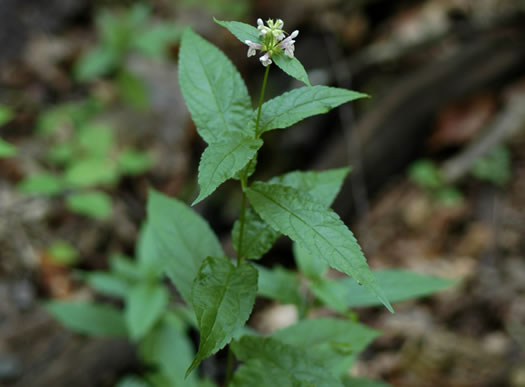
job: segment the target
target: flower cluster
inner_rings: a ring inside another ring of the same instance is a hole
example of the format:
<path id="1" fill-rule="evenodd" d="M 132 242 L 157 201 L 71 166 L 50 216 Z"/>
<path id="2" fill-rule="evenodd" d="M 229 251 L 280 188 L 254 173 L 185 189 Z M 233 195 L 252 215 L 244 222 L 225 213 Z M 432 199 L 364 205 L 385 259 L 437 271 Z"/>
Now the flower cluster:
<path id="1" fill-rule="evenodd" d="M 272 63 L 271 57 L 284 51 L 285 55 L 291 58 L 294 58 L 295 45 L 294 47 L 295 39 L 299 33 L 298 29 L 294 31 L 286 38 L 286 32 L 282 29 L 284 22 L 280 19 L 278 19 L 274 22 L 271 18 L 266 22 L 266 26 L 260 17 L 257 22 L 260 40 L 260 43 L 247 40 L 244 41 L 249 47 L 247 55 L 249 57 L 255 55 L 257 50 L 265 53 L 260 58 L 261 63 L 266 67 Z"/>

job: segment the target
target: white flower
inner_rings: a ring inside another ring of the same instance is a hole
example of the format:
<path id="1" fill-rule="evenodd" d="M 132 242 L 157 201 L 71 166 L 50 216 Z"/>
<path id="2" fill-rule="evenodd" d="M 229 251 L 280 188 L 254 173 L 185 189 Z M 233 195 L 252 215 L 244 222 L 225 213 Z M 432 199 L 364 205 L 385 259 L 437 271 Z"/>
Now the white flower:
<path id="1" fill-rule="evenodd" d="M 260 50 L 262 48 L 262 44 L 252 42 L 249 40 L 245 40 L 245 45 L 246 43 L 249 47 L 248 51 L 247 56 L 248 57 L 254 56 L 256 54 L 256 50 Z"/>
<path id="2" fill-rule="evenodd" d="M 264 66 L 266 67 L 272 63 L 272 60 L 269 58 L 271 57 L 270 52 L 266 52 L 264 55 L 259 58 L 259 59 L 263 65 Z"/>
<path id="3" fill-rule="evenodd" d="M 283 49 L 285 53 L 288 57 L 293 58 L 294 56 L 294 52 L 295 48 L 294 44 L 295 42 L 294 38 L 298 36 L 299 31 L 295 30 L 286 39 L 282 40 L 280 44 L 279 43 L 279 48 Z"/>

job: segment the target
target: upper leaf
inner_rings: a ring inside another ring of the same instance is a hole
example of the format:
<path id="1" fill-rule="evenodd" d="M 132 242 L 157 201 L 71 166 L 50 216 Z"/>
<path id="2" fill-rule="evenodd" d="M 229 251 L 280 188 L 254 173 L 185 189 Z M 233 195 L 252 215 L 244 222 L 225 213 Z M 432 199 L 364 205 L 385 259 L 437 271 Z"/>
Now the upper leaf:
<path id="1" fill-rule="evenodd" d="M 241 258 L 257 259 L 263 256 L 273 245 L 280 235 L 280 233 L 275 230 L 260 218 L 260 216 L 251 209 L 248 209 L 245 214 L 242 241 L 240 239 L 240 222 L 238 219 L 233 226 L 232 235 L 233 246 Z"/>
<path id="2" fill-rule="evenodd" d="M 251 25 L 245 23 L 234 21 L 222 21 L 214 18 L 214 21 L 218 24 L 226 28 L 238 39 L 244 44 L 247 39 L 255 43 L 260 43 L 259 32 L 257 28 Z"/>
<path id="3" fill-rule="evenodd" d="M 47 310 L 65 326 L 69 329 L 79 333 L 96 336 L 111 336 L 122 337 L 127 335 L 126 326 L 121 313 L 113 307 L 103 305 L 84 302 L 65 302 L 53 301 L 46 304 Z"/>
<path id="4" fill-rule="evenodd" d="M 403 270 L 379 270 L 374 272 L 378 284 L 385 293 L 389 302 L 396 302 L 428 295 L 444 289 L 455 284 L 456 282 L 433 276 L 424 275 L 409 271 Z M 346 279 L 336 281 L 324 280 L 318 283 L 312 284 L 312 290 L 316 296 L 329 305 L 342 312 L 346 308 L 378 305 L 378 300 L 353 281 Z"/>
<path id="5" fill-rule="evenodd" d="M 251 313 L 255 299 L 257 288 L 257 270 L 249 264 L 234 266 L 227 257 L 217 258 L 209 257 L 203 263 L 193 285 L 192 294 L 192 302 L 197 319 L 201 336 L 198 353 L 187 371 L 187 375 L 200 364 L 202 360 L 218 351 L 231 341 L 238 330 L 242 328 Z"/>
<path id="6" fill-rule="evenodd" d="M 150 330 L 165 310 L 168 303 L 168 291 L 162 286 L 144 282 L 133 287 L 127 296 L 125 314 L 126 321 L 131 338 L 137 340 L 143 338 Z"/>
<path id="7" fill-rule="evenodd" d="M 274 63 L 286 73 L 292 77 L 306 84 L 306 85 L 311 86 L 307 73 L 300 61 L 296 58 L 290 58 L 283 53 L 276 55 L 272 56 Z"/>
<path id="8" fill-rule="evenodd" d="M 316 171 L 294 171 L 271 179 L 266 183 L 273 184 L 278 184 L 291 187 L 301 191 L 306 192 L 315 198 L 322 204 L 328 207 L 332 204 L 339 192 L 344 181 L 350 170 L 348 167 L 328 170 L 318 172 Z"/>
<path id="9" fill-rule="evenodd" d="M 270 337 L 244 336 L 240 341 L 232 342 L 231 347 L 238 359 L 246 362 L 235 373 L 232 385 L 236 387 L 244 387 L 253 386 L 255 381 L 260 386 L 296 387 L 301 386 L 332 387 L 342 387 L 341 382 L 337 379 L 321 364 L 314 358 L 310 357 L 310 350 L 295 347 Z"/>
<path id="10" fill-rule="evenodd" d="M 243 133 L 249 137 L 253 137 L 255 127 L 253 119 L 251 101 L 245 84 L 237 70 L 230 61 L 221 51 L 188 28 L 184 32 L 182 38 L 179 59 L 179 80 L 182 93 L 200 135 L 208 143 L 218 142 L 227 133 Z"/>
<path id="11" fill-rule="evenodd" d="M 222 183 L 232 177 L 249 163 L 263 143 L 262 139 L 255 139 L 229 133 L 224 136 L 220 142 L 211 143 L 202 154 L 199 166 L 199 172 L 198 179 L 200 187 L 200 191 L 199 195 L 192 205 L 194 205 L 210 195 Z"/>
<path id="12" fill-rule="evenodd" d="M 329 318 L 319 318 L 317 319 L 303 320 L 286 328 L 274 332 L 272 336 L 280 340 L 285 343 L 307 350 L 313 358 L 318 359 L 319 363 L 324 363 L 327 368 L 339 375 L 344 373 L 348 370 L 360 351 L 361 351 L 374 339 L 379 335 L 379 332 L 371 329 L 361 324 L 352 321 Z"/>
<path id="13" fill-rule="evenodd" d="M 281 129 L 286 128 L 308 117 L 319 114 L 325 113 L 336 107 L 353 100 L 366 97 L 368 95 L 345 89 L 325 86 L 313 86 L 311 87 L 303 87 L 294 89 L 270 100 L 264 103 L 262 107 L 261 116 L 259 124 L 258 135 L 273 129 Z"/>
<path id="14" fill-rule="evenodd" d="M 184 203 L 151 190 L 148 199 L 148 223 L 154 230 L 153 235 L 159 260 L 161 261 L 165 271 L 173 282 L 187 303 L 191 300 L 191 291 L 193 280 L 196 276 L 202 262 L 206 257 L 211 256 L 223 255 L 222 249 L 218 240 L 206 221 Z"/>
<path id="15" fill-rule="evenodd" d="M 337 214 L 324 206 L 310 195 L 290 187 L 257 182 L 245 190 L 252 205 L 262 218 L 275 229 L 286 235 L 313 254 L 322 258 L 332 267 L 352 277 L 361 283 L 373 293 L 388 309 L 392 311 L 391 305 L 377 284 L 374 276 L 370 270 L 361 249 L 350 230 L 346 227 Z"/>

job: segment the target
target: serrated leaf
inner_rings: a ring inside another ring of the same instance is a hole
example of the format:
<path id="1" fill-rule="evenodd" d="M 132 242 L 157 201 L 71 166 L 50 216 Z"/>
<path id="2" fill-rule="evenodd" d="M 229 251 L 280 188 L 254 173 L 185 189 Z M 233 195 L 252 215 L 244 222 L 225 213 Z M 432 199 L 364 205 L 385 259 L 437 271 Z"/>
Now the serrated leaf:
<path id="1" fill-rule="evenodd" d="M 221 142 L 212 143 L 203 152 L 199 166 L 198 183 L 199 181 L 200 191 L 199 195 L 192 204 L 193 205 L 201 201 L 214 192 L 218 186 L 235 175 L 239 171 L 246 166 L 255 155 L 264 142 L 259 139 L 254 139 L 241 136 L 234 136 L 230 134 L 225 136 Z"/>
<path id="2" fill-rule="evenodd" d="M 361 283 L 375 295 L 388 309 L 392 311 L 390 304 L 377 283 L 356 240 L 351 232 L 344 224 L 336 213 L 324 206 L 310 195 L 286 186 L 256 182 L 245 190 L 253 207 L 265 221 L 275 229 L 284 234 L 308 250 L 311 254 L 321 257 L 332 267 L 352 277 Z"/>
<path id="3" fill-rule="evenodd" d="M 127 297 L 125 311 L 125 318 L 131 338 L 135 340 L 140 340 L 147 334 L 165 310 L 168 303 L 168 292 L 164 287 L 158 284 L 143 282 L 132 288 Z"/>
<path id="4" fill-rule="evenodd" d="M 100 293 L 106 295 L 116 297 L 125 298 L 129 291 L 129 284 L 123 279 L 115 275 L 109 273 L 103 272 L 92 272 L 87 277 L 87 283 L 94 289 Z"/>
<path id="5" fill-rule="evenodd" d="M 153 233 L 159 259 L 163 266 L 165 271 L 173 282 L 182 296 L 187 302 L 191 302 L 191 292 L 193 280 L 196 276 L 203 260 L 209 256 L 220 256 L 225 255 L 217 238 L 206 221 L 184 203 L 151 190 L 149 194 L 147 207 L 148 217 L 148 222 L 153 229 Z"/>
<path id="6" fill-rule="evenodd" d="M 114 308 L 104 305 L 82 302 L 69 302 L 51 301 L 46 304 L 46 309 L 62 324 L 67 328 L 79 333 L 95 336 L 125 337 L 127 334 L 126 326 L 122 314 Z"/>
<path id="7" fill-rule="evenodd" d="M 294 171 L 271 179 L 266 183 L 271 184 L 278 184 L 291 187 L 301 191 L 306 192 L 312 196 L 318 201 L 327 207 L 331 206 L 339 192 L 345 179 L 351 168 L 345 167 L 341 168 L 322 171 Z"/>
<path id="8" fill-rule="evenodd" d="M 304 300 L 300 292 L 300 282 L 296 273 L 290 270 L 277 266 L 271 269 L 268 269 L 262 266 L 258 265 L 256 267 L 259 273 L 258 287 L 257 291 L 258 295 L 278 301 L 284 304 L 293 304 L 302 307 L 304 304 Z"/>
<path id="9" fill-rule="evenodd" d="M 192 363 L 187 371 L 187 375 L 200 364 L 202 360 L 215 353 L 231 341 L 237 331 L 243 327 L 250 315 L 254 304 L 257 290 L 257 270 L 249 264 L 243 264 L 235 267 L 228 258 L 219 258 L 209 257 L 204 261 L 194 282 L 192 292 L 192 302 L 198 322 L 200 334 L 200 340 L 199 349 Z"/>
<path id="10" fill-rule="evenodd" d="M 324 260 L 317 256 L 313 256 L 309 251 L 295 243 L 293 245 L 293 252 L 296 263 L 299 270 L 307 277 L 313 279 L 321 278 L 325 274 L 328 269 L 328 266 Z"/>
<path id="11" fill-rule="evenodd" d="M 96 219 L 103 220 L 110 216 L 112 212 L 112 201 L 109 195 L 100 191 L 95 191 L 91 192 L 86 192 L 74 193 L 67 196 L 66 203 L 67 207 L 73 212 Z"/>
<path id="12" fill-rule="evenodd" d="M 221 140 L 225 134 L 240 134 L 249 137 L 254 137 L 255 126 L 252 115 L 251 101 L 245 84 L 237 70 L 230 61 L 221 51 L 188 28 L 184 32 L 182 38 L 179 59 L 179 82 L 183 96 L 201 137 L 209 144 Z"/>
<path id="13" fill-rule="evenodd" d="M 387 296 L 387 299 L 392 303 L 429 295 L 438 291 L 442 290 L 455 284 L 454 281 L 444 279 L 434 276 L 424 275 L 409 271 L 403 270 L 379 270 L 374 272 L 378 284 Z M 314 294 L 326 303 L 340 311 L 344 308 L 371 306 L 379 305 L 378 300 L 367 292 L 360 286 L 350 279 L 345 278 L 341 280 L 324 280 L 311 286 Z"/>
<path id="14" fill-rule="evenodd" d="M 251 209 L 248 209 L 245 214 L 242 242 L 240 245 L 240 222 L 238 219 L 234 224 L 232 234 L 232 240 L 233 246 L 238 253 L 240 257 L 251 259 L 258 259 L 264 255 L 273 245 L 280 235 L 280 233 L 275 230 L 260 218 L 260 216 Z"/>
<path id="15" fill-rule="evenodd" d="M 367 97 L 368 95 L 345 89 L 325 86 L 313 86 L 307 87 L 296 88 L 268 101 L 263 104 L 259 124 L 258 135 L 274 129 L 281 129 L 286 128 L 306 118 L 319 114 L 325 113 L 338 106 L 356 99 Z"/>
<path id="16" fill-rule="evenodd" d="M 146 364 L 153 366 L 166 382 L 166 386 L 180 386 L 195 387 L 199 385 L 195 374 L 190 375 L 184 379 L 186 369 L 191 362 L 194 355 L 193 344 L 186 333 L 182 322 L 170 313 L 157 325 L 151 333 L 146 336 L 139 346 L 139 354 Z"/>
<path id="17" fill-rule="evenodd" d="M 261 43 L 260 41 L 259 32 L 257 28 L 251 25 L 245 23 L 234 21 L 224 21 L 218 20 L 214 18 L 215 22 L 229 30 L 232 34 L 244 44 L 247 39 L 255 43 Z"/>
<path id="18" fill-rule="evenodd" d="M 231 347 L 238 359 L 245 362 L 235 373 L 232 383 L 233 387 L 246 387 L 253 386 L 255 380 L 257 385 L 264 386 L 295 387 L 302 386 L 329 387 L 342 387 L 341 382 L 330 374 L 328 370 L 315 359 L 310 356 L 310 351 L 295 347 L 270 337 L 245 336 L 240 341 L 232 342 Z"/>
<path id="19" fill-rule="evenodd" d="M 303 320 L 286 328 L 277 331 L 272 334 L 273 337 L 283 342 L 302 349 L 308 352 L 312 358 L 317 359 L 319 363 L 324 363 L 326 368 L 330 370 L 333 374 L 342 375 L 348 371 L 358 354 L 367 347 L 369 343 L 379 335 L 379 332 L 371 329 L 361 324 L 352 321 L 329 318 L 319 318 L 317 319 Z"/>
<path id="20" fill-rule="evenodd" d="M 17 148 L 13 145 L 5 141 L 1 138 L 0 139 L 0 158 L 6 158 L 15 156 L 17 153 Z"/>
<path id="21" fill-rule="evenodd" d="M 311 86 L 307 73 L 303 66 L 300 62 L 296 57 L 290 58 L 282 53 L 277 55 L 272 56 L 273 62 L 286 73 L 292 77 L 304 83 L 309 86 Z"/>
<path id="22" fill-rule="evenodd" d="M 61 177 L 58 176 L 51 173 L 41 172 L 28 177 L 27 177 L 19 183 L 17 187 L 19 191 L 25 194 L 36 195 L 47 195 L 52 196 L 61 193 L 66 187 Z"/>

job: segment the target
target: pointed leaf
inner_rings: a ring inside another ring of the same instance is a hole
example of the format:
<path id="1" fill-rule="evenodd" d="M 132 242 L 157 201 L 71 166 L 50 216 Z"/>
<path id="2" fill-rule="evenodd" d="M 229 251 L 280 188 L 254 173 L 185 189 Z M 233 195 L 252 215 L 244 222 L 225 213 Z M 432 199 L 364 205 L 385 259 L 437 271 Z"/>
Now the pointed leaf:
<path id="1" fill-rule="evenodd" d="M 350 170 L 348 167 L 328 170 L 318 172 L 316 171 L 294 171 L 271 179 L 266 183 L 273 184 L 278 184 L 291 187 L 301 191 L 306 192 L 312 196 L 327 207 L 331 206 L 339 192 L 344 181 Z"/>
<path id="2" fill-rule="evenodd" d="M 116 297 L 124 298 L 128 294 L 129 288 L 128 283 L 124 280 L 115 275 L 105 272 L 99 271 L 101 272 L 94 272 L 90 273 L 87 277 L 87 282 L 92 288 L 101 293 L 105 295 Z"/>
<path id="3" fill-rule="evenodd" d="M 215 353 L 231 341 L 237 331 L 243 327 L 252 311 L 257 289 L 257 270 L 249 264 L 243 264 L 235 267 L 228 258 L 217 258 L 209 257 L 203 263 L 193 285 L 192 294 L 192 302 L 198 322 L 201 338 L 197 355 L 187 371 L 187 375 L 200 364 L 202 360 Z"/>
<path id="4" fill-rule="evenodd" d="M 110 196 L 104 192 L 100 191 L 92 191 L 90 192 L 83 192 L 73 193 L 67 196 L 66 203 L 67 207 L 72 211 L 78 214 L 84 215 L 92 218 L 102 220 L 108 218 L 112 212 L 112 200 Z"/>
<path id="5" fill-rule="evenodd" d="M 165 271 L 173 282 L 182 296 L 188 303 L 191 299 L 191 292 L 193 280 L 197 274 L 203 260 L 209 256 L 223 255 L 222 249 L 218 240 L 206 221 L 184 203 L 151 190 L 148 199 L 148 222 L 154 230 L 154 238 L 159 260 L 162 264 Z"/>
<path id="6" fill-rule="evenodd" d="M 17 148 L 13 145 L 0 138 L 0 158 L 6 158 L 15 156 L 17 153 Z"/>
<path id="7" fill-rule="evenodd" d="M 269 269 L 259 265 L 255 265 L 259 273 L 258 288 L 257 293 L 261 296 L 279 301 L 284 304 L 294 304 L 300 307 L 304 306 L 304 300 L 300 292 L 300 282 L 296 273 L 279 266 Z"/>
<path id="8" fill-rule="evenodd" d="M 303 87 L 294 89 L 283 94 L 264 103 L 262 107 L 259 125 L 258 135 L 273 129 L 281 129 L 286 128 L 308 117 L 328 112 L 332 109 L 345 103 L 357 99 L 366 97 L 368 95 L 345 89 L 325 86 L 314 86 L 310 87 Z"/>
<path id="9" fill-rule="evenodd" d="M 202 154 L 199 169 L 198 179 L 200 187 L 199 197 L 191 204 L 194 205 L 213 193 L 217 187 L 225 181 L 232 177 L 240 170 L 246 166 L 255 155 L 257 151 L 262 145 L 263 141 L 259 139 L 254 139 L 241 136 L 233 136 L 230 134 L 224 137 L 222 141 L 210 144 Z"/>
<path id="10" fill-rule="evenodd" d="M 215 22 L 229 30 L 232 34 L 244 44 L 247 39 L 255 43 L 260 43 L 259 32 L 257 28 L 251 25 L 245 23 L 234 21 L 224 21 L 218 20 L 214 18 Z"/>
<path id="11" fill-rule="evenodd" d="M 19 183 L 17 187 L 19 191 L 25 194 L 36 195 L 46 195 L 52 196 L 60 193 L 67 187 L 60 176 L 50 173 L 45 172 L 41 172 L 28 177 L 23 180 Z"/>
<path id="12" fill-rule="evenodd" d="M 237 70 L 230 61 L 221 51 L 188 28 L 183 33 L 180 50 L 179 61 L 179 82 L 186 103 L 201 137 L 209 144 L 221 140 L 224 134 L 229 133 L 243 134 L 253 138 L 255 127 L 252 116 L 252 110 L 251 101 L 245 84 Z"/>
<path id="13" fill-rule="evenodd" d="M 121 313 L 116 309 L 109 306 L 84 302 L 65 302 L 53 301 L 46 304 L 46 309 L 67 328 L 79 333 L 95 336 L 126 337 L 127 333 L 125 323 Z"/>
<path id="14" fill-rule="evenodd" d="M 303 66 L 297 58 L 290 58 L 282 53 L 271 57 L 273 58 L 274 63 L 286 73 L 292 77 L 304 83 L 309 86 L 311 86 L 307 73 Z"/>
<path id="15" fill-rule="evenodd" d="M 245 362 L 235 373 L 232 385 L 236 387 L 244 387 L 253 386 L 255 380 L 258 386 L 271 386 L 288 387 L 305 386 L 328 387 L 342 387 L 341 382 L 331 375 L 329 371 L 315 359 L 310 356 L 310 350 L 301 349 L 269 337 L 244 336 L 241 340 L 232 343 L 231 347 L 238 359 Z"/>
<path id="16" fill-rule="evenodd" d="M 336 213 L 324 206 L 310 195 L 286 186 L 255 182 L 246 191 L 252 205 L 262 218 L 275 229 L 286 235 L 305 248 L 312 254 L 321 257 L 333 268 L 353 277 L 371 291 L 391 311 L 390 304 L 377 284 L 373 275 L 359 246 L 352 233 L 344 224 Z"/>
<path id="17" fill-rule="evenodd" d="M 378 336 L 379 332 L 371 329 L 361 324 L 352 321 L 329 318 L 320 318 L 316 319 L 303 320 L 286 328 L 277 331 L 272 334 L 273 337 L 283 342 L 305 350 L 320 363 L 324 363 L 327 368 L 337 375 L 341 375 L 347 372 L 353 362 L 359 353 L 366 348 L 368 344 Z"/>
<path id="18" fill-rule="evenodd" d="M 239 246 L 240 234 L 240 222 L 238 219 L 234 224 L 232 232 L 232 238 L 233 246 L 240 256 L 252 259 L 258 259 L 264 255 L 273 245 L 280 235 L 280 233 L 275 230 L 260 218 L 261 217 L 250 208 L 246 211 L 243 232 L 242 242 Z"/>
<path id="19" fill-rule="evenodd" d="M 389 302 L 397 302 L 420 297 L 426 296 L 451 286 L 456 282 L 434 276 L 424 275 L 409 271 L 403 270 L 379 270 L 374 272 L 378 284 L 385 293 Z M 355 307 L 374 306 L 379 304 L 376 298 L 371 295 L 360 286 L 353 281 L 348 279 L 344 279 L 336 281 L 325 280 L 312 286 L 312 291 L 322 300 L 329 305 L 341 311 L 341 306 L 348 308 Z"/>
<path id="20" fill-rule="evenodd" d="M 165 311 L 168 303 L 168 291 L 162 286 L 144 282 L 133 287 L 129 293 L 126 301 L 125 316 L 126 321 L 131 338 L 135 340 L 140 340 L 149 332 L 155 323 Z"/>

